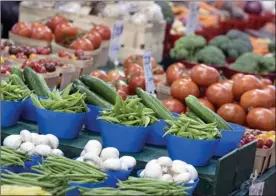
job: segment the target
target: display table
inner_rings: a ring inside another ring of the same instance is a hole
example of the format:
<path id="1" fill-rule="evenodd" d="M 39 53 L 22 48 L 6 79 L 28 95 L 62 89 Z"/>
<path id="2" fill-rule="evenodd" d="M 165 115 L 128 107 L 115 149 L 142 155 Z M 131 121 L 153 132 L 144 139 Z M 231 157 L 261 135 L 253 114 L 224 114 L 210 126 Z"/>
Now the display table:
<path id="1" fill-rule="evenodd" d="M 202 167 L 197 167 L 198 173 L 199 171 L 200 182 L 195 192 L 195 195 L 226 195 L 240 188 L 241 184 L 249 178 L 253 168 L 256 149 L 256 143 L 252 141 L 252 143 L 236 149 L 225 156 L 218 159 L 214 157 L 211 161 L 209 165 Z M 83 149 L 84 146 L 89 140 L 94 139 L 101 141 L 100 134 L 84 130 L 80 133 L 79 137 L 73 140 L 60 140 L 59 148 L 64 152 L 65 156 L 71 158 L 78 157 Z M 168 155 L 166 148 L 151 146 L 145 146 L 142 152 L 136 153 L 127 153 L 136 158 L 138 163 L 134 172 L 144 167 L 146 162 L 159 157 Z M 26 129 L 32 132 L 38 132 L 38 128 L 36 124 L 25 122 L 19 122 L 16 126 L 2 129 L 1 137 L 2 141 L 7 136 L 13 134 L 19 134 L 21 130 Z M 126 153 L 120 153 L 123 155 Z"/>

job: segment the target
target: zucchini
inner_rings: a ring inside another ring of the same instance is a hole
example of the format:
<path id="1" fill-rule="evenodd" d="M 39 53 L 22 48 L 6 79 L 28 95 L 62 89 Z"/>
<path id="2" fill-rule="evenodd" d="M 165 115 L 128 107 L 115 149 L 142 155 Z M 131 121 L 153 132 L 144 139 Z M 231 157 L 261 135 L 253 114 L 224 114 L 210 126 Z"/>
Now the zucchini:
<path id="1" fill-rule="evenodd" d="M 74 79 L 72 83 L 76 85 L 84 86 L 84 87 L 88 88 L 82 81 L 78 79 Z"/>
<path id="2" fill-rule="evenodd" d="M 48 88 L 47 84 L 42 76 L 36 73 L 33 69 L 29 67 L 25 67 L 23 73 L 25 80 L 26 83 L 30 90 L 33 90 L 36 95 L 39 96 L 44 97 L 48 97 L 50 94 L 51 93 L 49 88 Z"/>
<path id="3" fill-rule="evenodd" d="M 145 105 L 153 110 L 156 114 L 158 118 L 166 120 L 173 120 L 175 119 L 171 112 L 162 104 L 162 102 L 147 92 L 140 88 L 136 88 L 136 93 L 142 100 Z"/>
<path id="4" fill-rule="evenodd" d="M 24 82 L 20 79 L 18 75 L 14 74 L 11 74 L 9 77 L 10 82 L 14 85 L 16 85 L 25 86 Z"/>
<path id="5" fill-rule="evenodd" d="M 13 66 L 11 69 L 11 74 L 15 74 L 16 75 L 24 82 L 22 72 L 20 68 L 16 66 Z"/>
<path id="6" fill-rule="evenodd" d="M 88 105 L 89 104 L 97 106 L 100 106 L 106 108 L 112 108 L 112 104 L 111 104 L 103 99 L 99 96 L 93 92 L 81 85 L 79 85 L 73 84 L 74 89 L 78 90 L 81 93 L 85 93 L 87 97 L 86 97 L 85 101 Z"/>
<path id="7" fill-rule="evenodd" d="M 201 119 L 205 122 L 207 123 L 211 123 L 215 122 L 217 123 L 217 127 L 221 130 L 232 130 L 232 129 L 225 120 L 218 115 L 212 111 L 207 107 L 206 107 L 199 102 L 197 98 L 191 95 L 189 95 L 185 100 L 186 105 L 188 106 L 190 110 L 194 113 Z"/>
<path id="8" fill-rule="evenodd" d="M 80 80 L 92 91 L 96 93 L 106 100 L 107 101 L 114 105 L 116 101 L 116 98 L 118 95 L 114 88 L 112 88 L 109 84 L 102 80 L 98 78 L 88 75 L 84 75 L 80 77 Z"/>

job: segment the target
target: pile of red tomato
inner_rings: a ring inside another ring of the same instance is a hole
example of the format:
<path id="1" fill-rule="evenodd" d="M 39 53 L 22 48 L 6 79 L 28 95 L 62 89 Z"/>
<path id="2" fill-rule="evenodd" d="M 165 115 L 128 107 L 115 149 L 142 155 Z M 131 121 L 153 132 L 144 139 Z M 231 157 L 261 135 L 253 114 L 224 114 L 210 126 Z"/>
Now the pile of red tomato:
<path id="1" fill-rule="evenodd" d="M 193 95 L 199 98 L 199 101 L 203 104 L 219 114 L 223 118 L 227 121 L 247 126 L 251 128 L 262 130 L 275 130 L 275 87 L 269 79 L 259 79 L 255 76 L 251 75 L 246 75 L 239 73 L 235 75 L 230 79 L 220 79 L 221 77 L 219 73 L 215 68 L 201 64 L 195 66 L 188 71 L 182 63 L 174 63 L 166 71 L 167 84 L 171 85 L 171 94 L 172 98 L 163 100 L 164 105 L 172 111 L 180 113 L 185 112 L 187 109 L 185 105 L 185 98 L 189 95 Z"/>

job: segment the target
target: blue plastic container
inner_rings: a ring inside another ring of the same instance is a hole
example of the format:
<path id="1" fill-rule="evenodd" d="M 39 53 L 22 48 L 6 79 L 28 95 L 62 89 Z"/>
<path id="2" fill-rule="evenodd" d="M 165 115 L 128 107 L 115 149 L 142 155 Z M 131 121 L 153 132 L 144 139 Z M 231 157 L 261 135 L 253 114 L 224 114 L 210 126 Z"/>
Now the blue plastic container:
<path id="1" fill-rule="evenodd" d="M 166 125 L 165 121 L 162 119 L 160 119 L 159 122 L 158 122 L 153 125 L 153 129 L 150 132 L 147 139 L 146 144 L 156 145 L 161 146 L 166 146 L 166 141 L 164 136 L 163 138 L 164 132 L 164 128 Z M 180 115 L 176 113 L 173 113 L 174 118 L 175 117 L 177 117 Z"/>
<path id="2" fill-rule="evenodd" d="M 241 140 L 243 136 L 245 131 L 245 127 L 241 126 L 237 124 L 232 123 L 228 123 L 232 128 L 234 130 L 222 130 L 221 132 L 222 136 L 215 152 L 214 156 L 218 156 L 220 157 L 225 155 L 233 150 L 238 147 L 238 145 Z"/>
<path id="3" fill-rule="evenodd" d="M 11 101 L 0 101 L 1 107 L 1 127 L 11 127 L 15 125 L 16 125 L 17 121 L 18 121 L 23 108 L 23 106 L 25 101 L 17 101 L 19 102 Z"/>
<path id="4" fill-rule="evenodd" d="M 123 181 L 127 180 L 133 170 L 133 168 L 126 171 L 115 171 L 109 170 L 105 172 L 110 176 L 114 176 L 113 177 L 118 180 Z"/>
<path id="5" fill-rule="evenodd" d="M 170 135 L 166 135 L 166 139 L 169 156 L 172 160 L 181 160 L 185 162 L 194 166 L 203 166 L 208 164 L 212 156 L 213 156 L 219 142 L 219 139 L 215 140 L 201 140 L 191 139 Z"/>
<path id="6" fill-rule="evenodd" d="M 98 120 L 98 124 L 100 128 L 100 131 L 104 147 L 113 147 L 117 148 L 120 152 L 140 152 L 143 148 L 147 139 L 149 131 L 152 129 L 153 125 L 146 127 L 132 126 L 128 126 L 111 123 L 103 120 Z"/>
<path id="7" fill-rule="evenodd" d="M 21 114 L 21 118 L 24 120 L 34 121 L 35 123 L 36 119 L 36 108 L 33 104 L 31 98 L 28 98 L 24 104 L 23 109 Z"/>
<path id="8" fill-rule="evenodd" d="M 37 120 L 39 131 L 42 134 L 51 134 L 55 135 L 58 139 L 73 139 L 77 137 L 78 137 L 79 133 L 81 130 L 84 123 L 86 113 L 72 113 L 56 112 L 39 108 L 36 108 L 37 116 Z"/>
<path id="9" fill-rule="evenodd" d="M 191 189 L 185 191 L 190 195 L 193 195 L 194 190 L 196 189 L 197 185 L 199 182 L 199 178 L 198 178 L 192 183 L 186 183 L 185 182 L 184 187 L 191 187 Z M 140 174 L 142 171 L 143 170 L 138 170 L 137 173 L 137 177 L 141 177 Z"/>
<path id="10" fill-rule="evenodd" d="M 100 128 L 98 127 L 97 118 L 100 114 L 99 111 L 103 109 L 101 107 L 87 104 L 87 105 L 90 110 L 86 115 L 85 120 L 85 128 L 90 131 L 97 132 L 99 132 Z"/>

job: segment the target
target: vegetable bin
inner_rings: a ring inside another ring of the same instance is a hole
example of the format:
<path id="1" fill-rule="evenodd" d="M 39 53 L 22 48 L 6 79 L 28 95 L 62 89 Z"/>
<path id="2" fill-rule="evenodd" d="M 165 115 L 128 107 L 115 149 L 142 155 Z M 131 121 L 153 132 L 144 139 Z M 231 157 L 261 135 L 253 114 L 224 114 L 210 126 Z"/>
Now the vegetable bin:
<path id="1" fill-rule="evenodd" d="M 166 139 L 169 156 L 172 160 L 181 160 L 185 162 L 194 166 L 203 166 L 207 165 L 214 154 L 220 140 L 219 139 L 213 140 L 202 140 L 190 139 L 177 136 L 170 135 L 166 135 Z"/>
<path id="2" fill-rule="evenodd" d="M 1 109 L 1 127 L 10 127 L 16 125 L 17 121 L 18 121 L 23 108 L 23 106 L 25 101 L 17 101 L 19 102 L 11 101 L 0 101 Z"/>
<path id="3" fill-rule="evenodd" d="M 133 126 L 128 126 L 111 123 L 103 120 L 99 120 L 98 123 L 104 147 L 113 147 L 117 148 L 120 152 L 140 152 L 143 148 L 144 146 L 150 130 L 152 130 L 152 129 L 154 125 L 148 126 L 149 127 Z"/>
<path id="4" fill-rule="evenodd" d="M 31 98 L 28 98 L 25 102 L 23 106 L 22 115 L 21 113 L 21 118 L 24 120 L 34 121 L 35 123 L 36 119 L 36 108 L 33 104 Z"/>
<path id="5" fill-rule="evenodd" d="M 79 133 L 81 130 L 84 123 L 86 113 L 74 113 L 56 112 L 39 108 L 36 108 L 36 114 L 39 131 L 40 133 L 45 135 L 47 134 L 51 134 L 55 135 L 58 139 L 73 139 L 77 137 L 78 137 Z"/>
<path id="6" fill-rule="evenodd" d="M 97 118 L 100 114 L 99 111 L 103 109 L 101 107 L 87 104 L 87 107 L 91 110 L 86 114 L 85 121 L 85 128 L 90 131 L 99 132 L 99 128 L 97 122 L 98 121 Z"/>
<path id="7" fill-rule="evenodd" d="M 243 136 L 245 131 L 245 127 L 241 126 L 237 124 L 232 123 L 228 123 L 232 128 L 234 130 L 222 130 L 221 132 L 222 136 L 220 140 L 216 150 L 214 156 L 223 156 L 238 147 L 238 145 L 241 140 Z"/>

